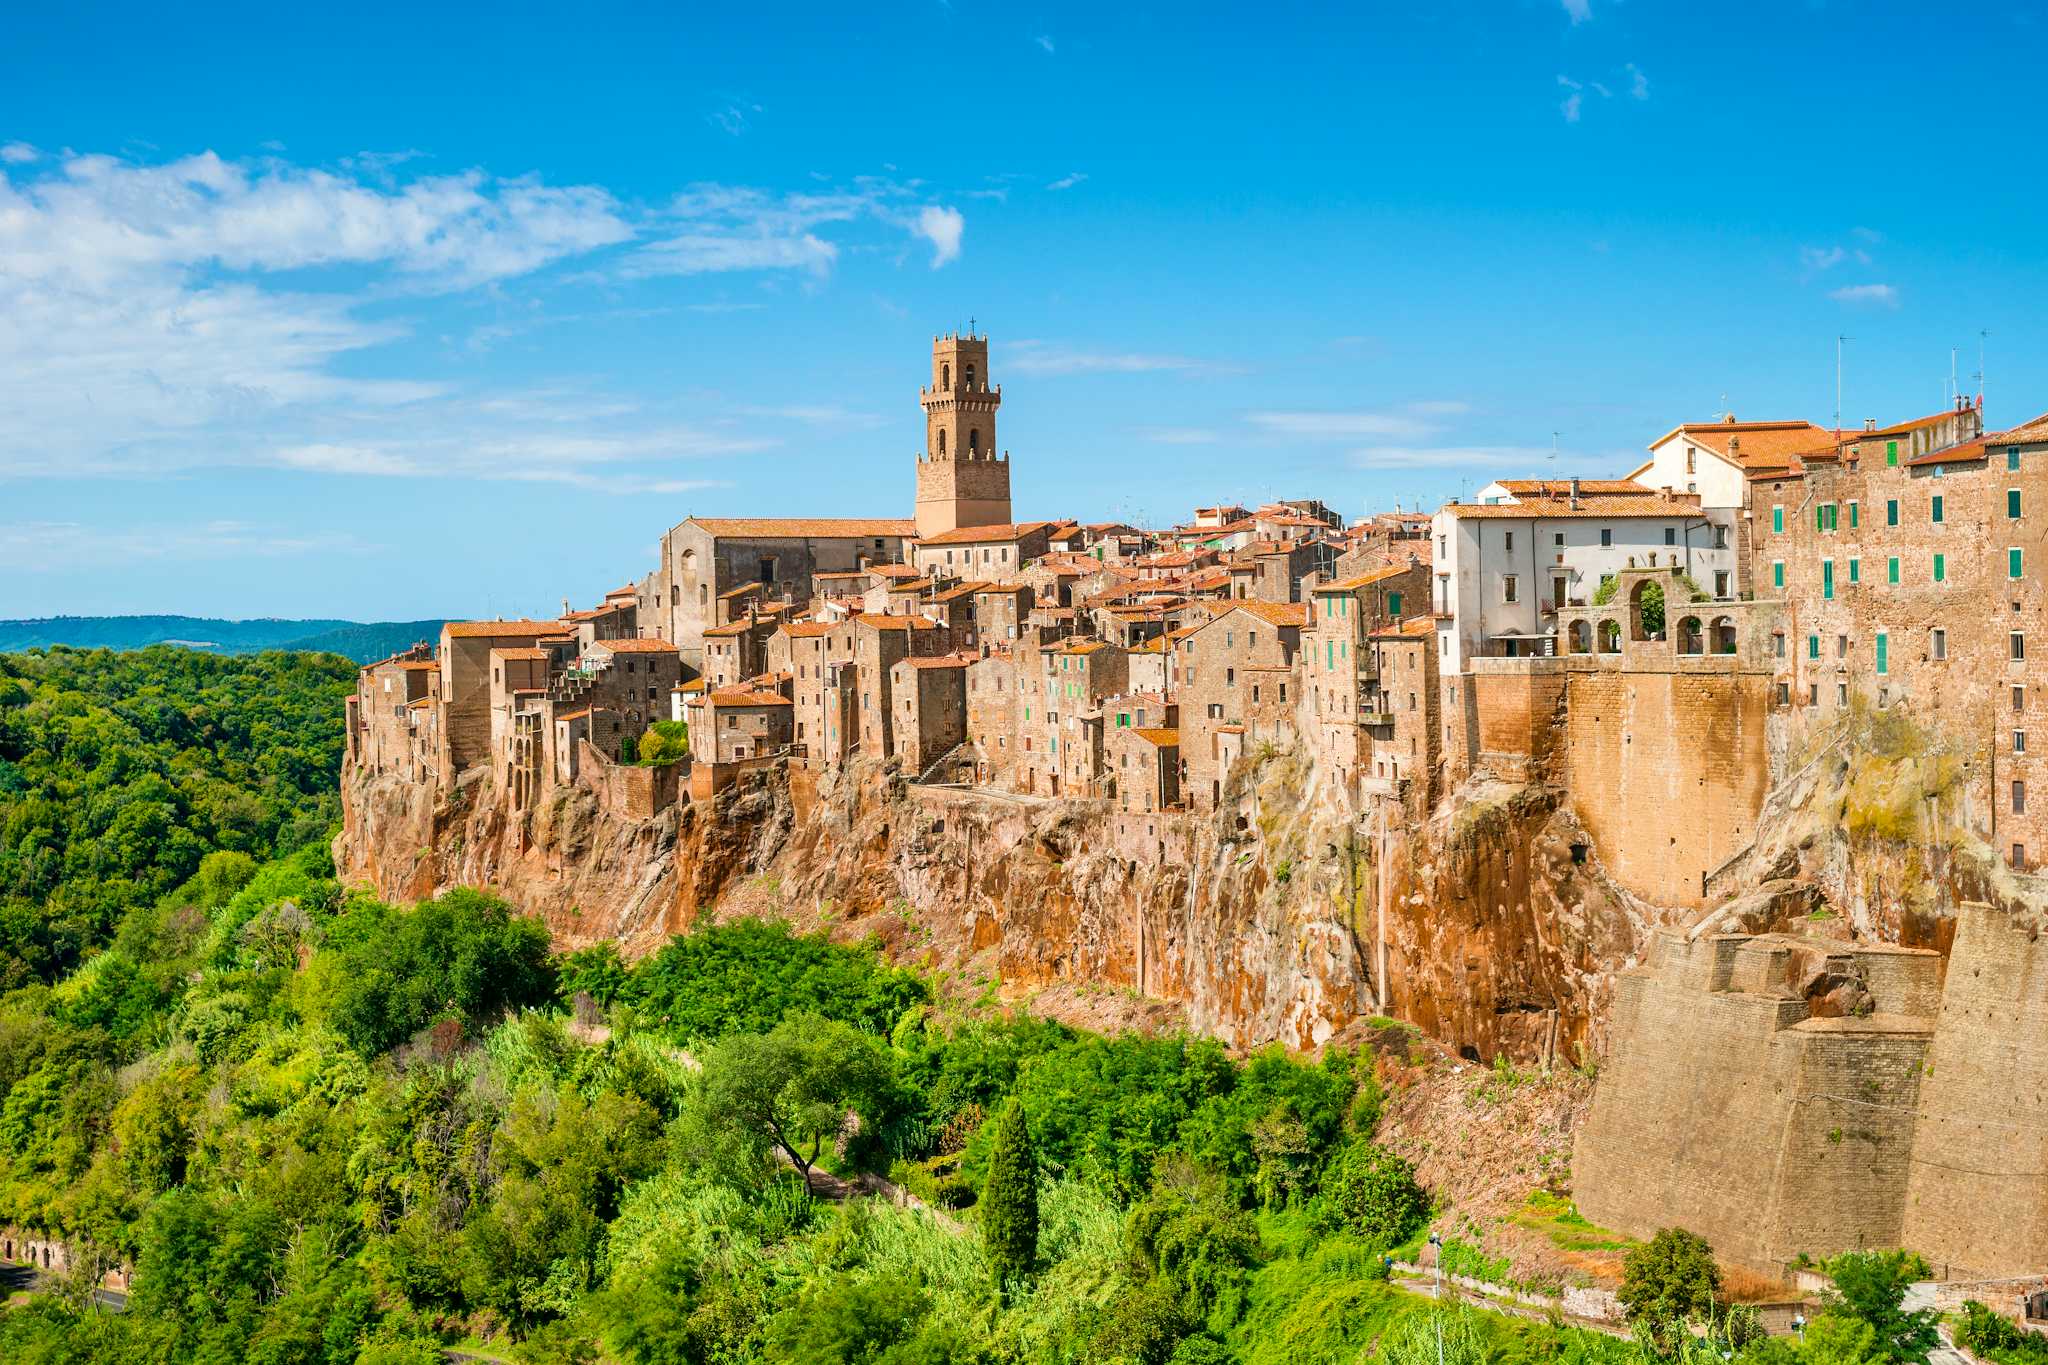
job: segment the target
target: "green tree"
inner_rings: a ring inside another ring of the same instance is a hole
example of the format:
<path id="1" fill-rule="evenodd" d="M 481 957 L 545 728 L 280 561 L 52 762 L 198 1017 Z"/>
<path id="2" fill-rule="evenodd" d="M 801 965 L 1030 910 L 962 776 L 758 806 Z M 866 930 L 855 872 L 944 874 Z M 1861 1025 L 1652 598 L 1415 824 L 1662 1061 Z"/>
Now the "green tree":
<path id="1" fill-rule="evenodd" d="M 1038 1236 L 1037 1163 L 1021 1104 L 1014 1099 L 1005 1106 L 997 1122 L 995 1142 L 979 1208 L 984 1241 L 998 1286 L 1029 1278 L 1036 1269 Z"/>
<path id="2" fill-rule="evenodd" d="M 1358 1235 L 1391 1244 L 1399 1242 L 1420 1225 L 1427 1213 L 1427 1202 L 1408 1161 L 1364 1138 L 1354 1138 L 1342 1149 L 1323 1176 L 1323 1190 L 1329 1214 Z"/>
<path id="3" fill-rule="evenodd" d="M 811 1189 L 811 1172 L 827 1140 L 840 1133 L 848 1112 L 872 1111 L 885 1094 L 891 1078 L 889 1060 L 873 1041 L 848 1026 L 814 1015 L 794 1014 L 766 1034 L 737 1034 L 717 1044 L 704 1059 L 702 1083 L 696 1097 L 700 1118 L 710 1130 L 725 1129 L 781 1151 Z"/>
<path id="4" fill-rule="evenodd" d="M 1719 1271 L 1708 1243 L 1693 1233 L 1677 1228 L 1660 1229 L 1650 1241 L 1630 1251 L 1624 1262 L 1623 1284 L 1618 1296 L 1630 1322 L 1646 1329 L 1659 1350 L 1668 1352 L 1684 1324 L 1712 1313 L 1720 1291 Z"/>
<path id="5" fill-rule="evenodd" d="M 1216 1175 L 1178 1159 L 1166 1162 L 1151 1195 L 1131 1210 L 1125 1229 L 1132 1258 L 1170 1289 L 1181 1317 L 1191 1325 L 1206 1323 L 1215 1331 L 1227 1331 L 1243 1314 L 1250 1270 L 1257 1264 L 1260 1242 L 1256 1226 L 1230 1195 L 1227 1184 Z"/>
<path id="6" fill-rule="evenodd" d="M 646 733 L 640 737 L 638 749 L 640 763 L 647 766 L 666 766 L 679 763 L 689 756 L 688 723 L 674 720 L 655 721 Z"/>
<path id="7" fill-rule="evenodd" d="M 1853 1313 L 1829 1310 L 1818 1315 L 1806 1329 L 1802 1353 L 1805 1365 L 1884 1365 L 1890 1358 L 1883 1350 L 1876 1331 Z"/>
<path id="8" fill-rule="evenodd" d="M 1894 1251 L 1846 1253 L 1829 1260 L 1827 1269 L 1835 1284 L 1830 1300 L 1831 1311 L 1846 1313 L 1871 1327 L 1883 1357 L 1897 1365 L 1924 1365 L 1939 1342 L 1936 1313 L 1931 1310 L 1905 1311 L 1902 1306 L 1906 1290 L 1912 1282 L 1930 1277 L 1930 1269 L 1922 1258 L 1910 1252 Z"/>

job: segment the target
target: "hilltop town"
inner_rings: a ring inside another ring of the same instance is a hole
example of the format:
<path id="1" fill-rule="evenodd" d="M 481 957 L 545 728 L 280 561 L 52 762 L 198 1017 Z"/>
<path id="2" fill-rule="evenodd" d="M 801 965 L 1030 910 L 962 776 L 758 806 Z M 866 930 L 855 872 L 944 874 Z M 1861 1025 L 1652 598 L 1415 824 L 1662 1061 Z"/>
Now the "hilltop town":
<path id="1" fill-rule="evenodd" d="M 1259 746 L 1305 746 L 1332 796 L 1354 811 L 1390 802 L 1416 817 L 1476 773 L 1550 758 L 1547 730 L 1567 677 L 1627 674 L 1763 685 L 1739 690 L 1774 717 L 1824 719 L 1858 699 L 1880 708 L 1909 701 L 1975 741 L 1966 809 L 2020 872 L 2048 851 L 2048 799 L 2028 805 L 2029 632 L 2040 628 L 2038 487 L 2048 419 L 1987 433 L 1974 405 L 1855 431 L 1731 417 L 1672 426 L 1626 479 L 1499 479 L 1468 502 L 1348 524 L 1321 499 L 1198 508 L 1173 528 L 1014 517 L 986 336 L 935 338 L 912 518 L 878 520 L 800 517 L 688 518 L 663 536 L 659 564 L 594 607 L 551 619 L 450 622 L 439 641 L 367 666 L 349 718 L 351 757 L 364 768 L 447 789 L 482 765 L 518 808 L 635 762 L 651 725 L 686 722 L 688 757 L 647 799 L 706 798 L 764 764 L 838 768 L 859 756 L 892 760 L 913 780 L 1112 803 L 1123 814 L 1165 816 L 1215 810 L 1234 763 Z M 1759 761 L 1642 858 L 1594 811 L 1588 821 L 1609 862 L 1640 865 L 1646 895 L 1697 902 L 1713 869 L 1748 840 L 1767 770 Z M 1593 744 L 1572 763 L 1614 762 Z"/>
<path id="2" fill-rule="evenodd" d="M 392 896 L 468 882 L 503 886 L 567 941 L 647 942 L 713 914 L 769 913 L 879 935 L 892 947 L 1095 1017 L 1102 990 L 1243 1045 L 1321 1046 L 1392 1015 L 1468 1057 L 1612 1063 L 1578 1134 L 1576 1194 L 1611 1226 L 1645 1236 L 1680 1202 L 1739 1260 L 1781 1274 L 1804 1256 L 1907 1239 L 1954 1274 L 2018 1275 L 2048 1251 L 2048 1212 L 2027 1164 L 1980 1160 L 1962 1189 L 1950 1173 L 1985 1121 L 2041 1145 L 2011 1078 L 2048 1024 L 2048 970 L 2033 927 L 2048 896 L 2048 802 L 2027 737 L 2043 695 L 2048 416 L 1993 432 L 1975 401 L 1887 425 L 1717 418 L 1674 423 L 1624 478 L 1501 478 L 1464 502 L 1348 523 L 1320 498 L 1194 508 L 1173 527 L 1016 518 L 986 336 L 935 338 L 909 518 L 687 518 L 665 534 L 658 563 L 595 606 L 549 619 L 469 621 L 363 670 L 349 707 L 340 867 Z M 2025 1211 L 1994 1237 L 1965 1212 L 1990 1201 Z M 1749 1115 L 1710 1144 L 1692 1137 L 1704 1114 Z"/>

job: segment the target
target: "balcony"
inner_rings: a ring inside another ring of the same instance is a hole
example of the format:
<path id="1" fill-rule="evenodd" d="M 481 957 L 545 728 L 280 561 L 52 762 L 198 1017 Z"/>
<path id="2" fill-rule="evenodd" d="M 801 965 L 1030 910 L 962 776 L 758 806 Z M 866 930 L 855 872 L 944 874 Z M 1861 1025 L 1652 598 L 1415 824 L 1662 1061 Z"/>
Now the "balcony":
<path id="1" fill-rule="evenodd" d="M 1391 728 L 1395 722 L 1395 716 L 1391 710 L 1378 707 L 1361 706 L 1358 718 L 1358 725 L 1369 728 Z"/>

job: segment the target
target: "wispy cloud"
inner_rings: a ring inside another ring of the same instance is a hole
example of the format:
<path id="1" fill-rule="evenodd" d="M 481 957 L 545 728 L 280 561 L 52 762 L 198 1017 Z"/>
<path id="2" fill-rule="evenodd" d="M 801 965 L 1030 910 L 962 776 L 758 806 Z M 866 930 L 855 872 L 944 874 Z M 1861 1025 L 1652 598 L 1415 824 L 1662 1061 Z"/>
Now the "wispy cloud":
<path id="1" fill-rule="evenodd" d="M 1648 78 L 1633 62 L 1625 63 L 1624 70 L 1630 78 L 1629 92 L 1632 98 L 1640 101 L 1649 99 L 1650 87 Z"/>
<path id="2" fill-rule="evenodd" d="M 1840 287 L 1829 292 L 1829 297 L 1844 304 L 1876 306 L 1895 308 L 1900 304 L 1900 294 L 1896 287 L 1886 282 Z"/>
<path id="3" fill-rule="evenodd" d="M 1587 22 L 1592 18 L 1590 0 L 1561 0 L 1562 6 L 1574 26 Z"/>
<path id="4" fill-rule="evenodd" d="M 1077 186 L 1087 180 L 1088 176 L 1084 173 L 1074 172 L 1049 183 L 1045 188 L 1051 191 L 1063 191 Z"/>
<path id="5" fill-rule="evenodd" d="M 38 160 L 39 154 L 36 148 L 29 144 L 19 141 L 0 145 L 0 163 L 9 164 L 27 164 Z"/>
<path id="6" fill-rule="evenodd" d="M 0 567 L 18 574 L 70 573 L 101 566 L 112 560 L 146 563 L 366 553 L 385 548 L 348 533 L 292 535 L 242 522 L 219 520 L 196 525 L 184 523 L 145 527 L 96 526 L 66 521 L 0 522 Z"/>
<path id="7" fill-rule="evenodd" d="M 762 112 L 762 105 L 748 101 L 732 101 L 706 115 L 709 123 L 733 137 L 742 136 L 751 127 L 751 116 Z"/>
<path id="8" fill-rule="evenodd" d="M 1803 246 L 1799 249 L 1799 257 L 1802 270 L 1808 274 L 1821 273 L 1829 270 L 1847 259 L 1847 252 L 1837 244 L 1825 247 Z"/>
<path id="9" fill-rule="evenodd" d="M 1056 46 L 1053 39 L 1049 35 L 1041 34 L 1034 38 L 1035 44 L 1047 54 L 1052 56 L 1056 51 Z"/>
<path id="10" fill-rule="evenodd" d="M 1090 373 L 1135 373 L 1161 371 L 1219 371 L 1229 368 L 1191 357 L 1165 353 L 1091 350 L 1023 339 L 1005 346 L 1001 364 L 1021 374 L 1044 376 Z"/>
<path id="11" fill-rule="evenodd" d="M 955 208 L 931 205 L 920 210 L 916 225 L 916 233 L 931 243 L 935 249 L 930 268 L 937 269 L 957 259 L 961 250 L 961 242 L 965 224 L 963 215 Z"/>
<path id="12" fill-rule="evenodd" d="M 1566 122 L 1577 124 L 1581 119 L 1583 103 L 1582 84 L 1560 74 L 1557 79 L 1560 86 L 1567 88 L 1571 92 L 1560 102 L 1560 110 Z"/>
<path id="13" fill-rule="evenodd" d="M 1448 446 L 1386 445 L 1363 447 L 1350 452 L 1350 461 L 1355 467 L 1371 470 L 1440 470 L 1447 473 L 1473 469 L 1540 469 L 1552 453 L 1550 448 L 1513 445 L 1470 445 Z"/>

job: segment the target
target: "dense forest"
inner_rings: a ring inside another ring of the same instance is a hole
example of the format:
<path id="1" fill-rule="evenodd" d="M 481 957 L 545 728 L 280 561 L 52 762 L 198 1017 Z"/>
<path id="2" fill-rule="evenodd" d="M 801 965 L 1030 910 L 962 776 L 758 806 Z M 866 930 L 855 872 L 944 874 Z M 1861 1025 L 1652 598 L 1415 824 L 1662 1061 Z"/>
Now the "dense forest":
<path id="1" fill-rule="evenodd" d="M 326 850 L 340 696 L 350 671 L 331 659 L 54 653 L 6 660 L 0 726 L 10 919 L 23 924 L 0 1001 L 0 1222 L 62 1238 L 73 1265 L 0 1311 L 0 1360 L 382 1365 L 460 1358 L 621 1365 L 1045 1363 L 1511 1365 L 1522 1361 L 1894 1365 L 1926 1360 L 1928 1321 L 1897 1309 L 1902 1263 L 1860 1257 L 1843 1282 L 1861 1286 L 1793 1346 L 1723 1306 L 1710 1250 L 1675 1231 L 1631 1252 L 1627 1290 L 1635 1339 L 1437 1304 L 1389 1283 L 1388 1258 L 1418 1255 L 1433 1196 L 1380 1137 L 1385 1096 L 1373 1052 L 1235 1057 L 1205 1038 L 1093 1035 L 998 1005 L 994 982 L 939 978 L 889 965 L 877 953 L 755 921 L 703 926 L 636 964 L 606 946 L 558 955 L 541 926 L 477 890 L 394 907 L 337 884 Z M 91 1292 L 110 1267 L 133 1272 L 118 1312 Z M 2010 1365 L 2038 1363 L 2000 1342 Z"/>
<path id="2" fill-rule="evenodd" d="M 243 654 L 271 650 L 313 653 L 332 652 L 361 663 L 386 657 L 422 639 L 437 639 L 443 622 L 439 619 L 366 623 L 335 619 L 296 619 L 264 618 L 236 620 L 169 615 L 59 617 L 0 620 L 0 653 L 57 647 L 87 649 L 138 650 L 161 643 L 228 654 Z"/>

